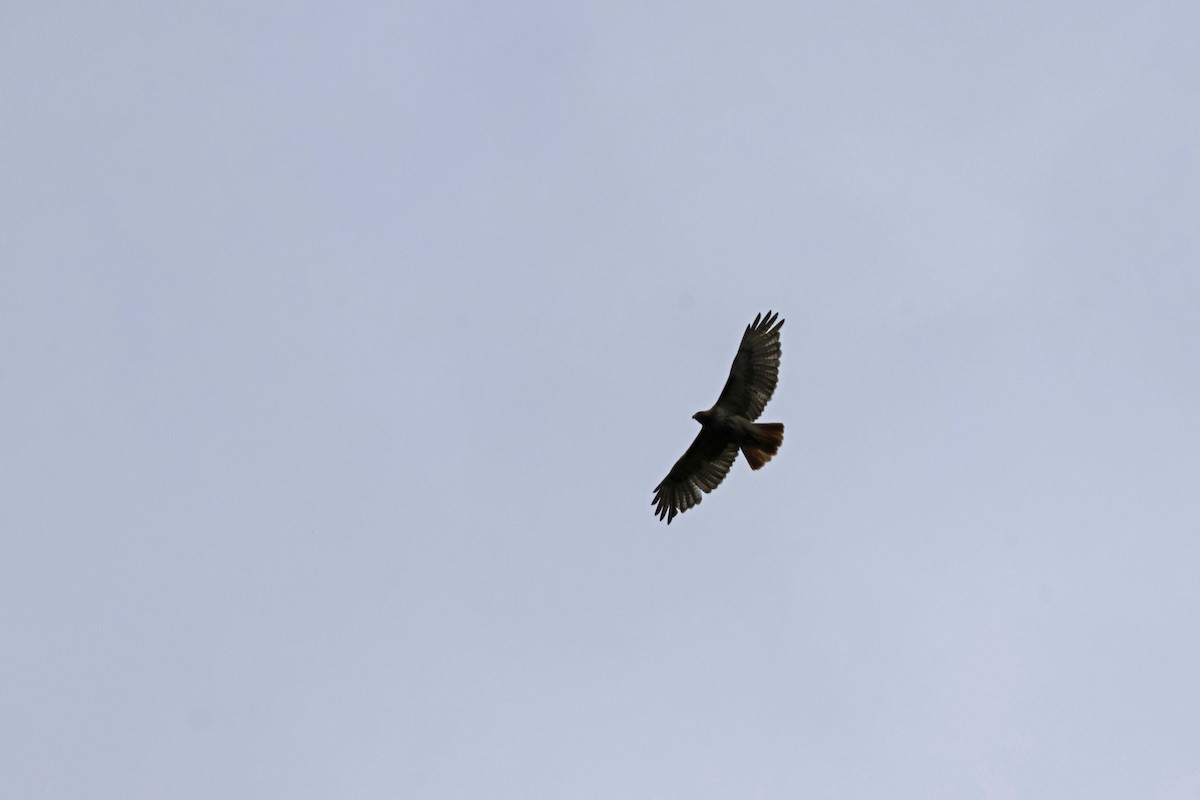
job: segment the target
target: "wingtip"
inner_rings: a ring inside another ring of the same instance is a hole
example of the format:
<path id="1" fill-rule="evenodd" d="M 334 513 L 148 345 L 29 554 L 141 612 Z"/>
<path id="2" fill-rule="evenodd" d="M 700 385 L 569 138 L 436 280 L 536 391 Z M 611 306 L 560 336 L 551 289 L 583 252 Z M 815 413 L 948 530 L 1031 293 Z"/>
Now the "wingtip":
<path id="1" fill-rule="evenodd" d="M 747 330 L 763 331 L 768 333 L 779 330 L 784 325 L 784 320 L 778 320 L 779 314 L 769 309 L 765 315 L 761 313 L 756 314 L 755 320 L 751 324 L 747 326 Z"/>
<path id="2" fill-rule="evenodd" d="M 656 490 L 655 496 L 651 503 L 655 508 L 654 515 L 661 521 L 665 519 L 666 523 L 669 525 L 673 519 L 680 511 L 673 502 L 662 496 L 661 492 Z"/>

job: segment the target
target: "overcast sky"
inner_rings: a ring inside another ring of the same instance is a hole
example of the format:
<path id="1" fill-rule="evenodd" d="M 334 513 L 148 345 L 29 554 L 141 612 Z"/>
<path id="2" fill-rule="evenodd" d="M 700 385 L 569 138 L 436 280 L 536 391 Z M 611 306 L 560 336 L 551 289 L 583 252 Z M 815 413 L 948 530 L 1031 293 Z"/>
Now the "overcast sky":
<path id="1" fill-rule="evenodd" d="M 250 798 L 713 800 L 720 798 L 1197 798 L 1200 783 L 1200 10 L 1193 2 L 763 3 L 612 2 L 86 3 L 11 3 L 0 15 L 0 787 L 3 797 L 99 800 Z M 762 419 L 787 424 L 781 455 L 756 474 L 740 458 L 722 487 L 667 527 L 652 515 L 652 490 L 698 431 L 691 414 L 716 400 L 745 325 L 770 308 L 785 318 L 780 386 Z"/>

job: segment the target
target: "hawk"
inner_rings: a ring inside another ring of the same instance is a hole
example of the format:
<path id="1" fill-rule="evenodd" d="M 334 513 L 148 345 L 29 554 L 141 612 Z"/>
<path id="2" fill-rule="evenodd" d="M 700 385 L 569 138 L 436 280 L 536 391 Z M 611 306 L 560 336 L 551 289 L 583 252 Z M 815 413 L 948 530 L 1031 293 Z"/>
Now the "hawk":
<path id="1" fill-rule="evenodd" d="M 758 470 L 776 454 L 783 441 L 784 427 L 782 423 L 756 423 L 777 385 L 781 351 L 780 330 L 785 322 L 769 311 L 765 316 L 760 313 L 746 329 L 726 383 L 715 405 L 692 416 L 703 426 L 694 441 L 654 491 L 655 514 L 669 524 L 677 513 L 685 512 L 702 501 L 702 493 L 709 493 L 720 484 L 730 469 L 740 449 L 753 470 Z"/>

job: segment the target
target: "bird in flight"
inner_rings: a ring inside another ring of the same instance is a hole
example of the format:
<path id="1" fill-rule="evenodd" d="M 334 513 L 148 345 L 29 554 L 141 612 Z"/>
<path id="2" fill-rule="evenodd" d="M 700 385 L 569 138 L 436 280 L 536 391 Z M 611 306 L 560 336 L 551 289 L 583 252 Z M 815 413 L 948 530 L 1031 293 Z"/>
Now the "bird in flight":
<path id="1" fill-rule="evenodd" d="M 740 449 L 753 470 L 758 470 L 777 453 L 783 441 L 784 427 L 781 423 L 755 423 L 777 387 L 781 349 L 780 330 L 785 322 L 769 311 L 764 316 L 760 313 L 746 329 L 726 383 L 715 405 L 692 416 L 703 426 L 694 441 L 654 491 L 655 514 L 669 524 L 676 514 L 684 512 L 701 502 L 703 494 L 714 490 L 727 475 Z"/>

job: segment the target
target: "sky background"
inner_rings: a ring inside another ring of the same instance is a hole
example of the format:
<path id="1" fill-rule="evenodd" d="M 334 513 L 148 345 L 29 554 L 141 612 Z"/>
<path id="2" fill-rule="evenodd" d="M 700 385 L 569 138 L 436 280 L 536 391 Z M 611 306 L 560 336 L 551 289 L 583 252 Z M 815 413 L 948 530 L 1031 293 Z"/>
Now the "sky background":
<path id="1" fill-rule="evenodd" d="M 0 795 L 16 798 L 704 799 L 709 798 L 1197 798 L 1200 784 L 1200 9 L 1193 2 L 773 3 L 570 2 L 70 3 L 8 3 L 0 22 Z M 668 527 L 652 516 L 651 492 L 698 430 L 689 415 L 715 401 L 745 325 L 768 308 L 786 317 L 780 385 L 763 418 L 788 426 L 780 456 L 754 475 L 740 458 L 722 487 Z"/>

